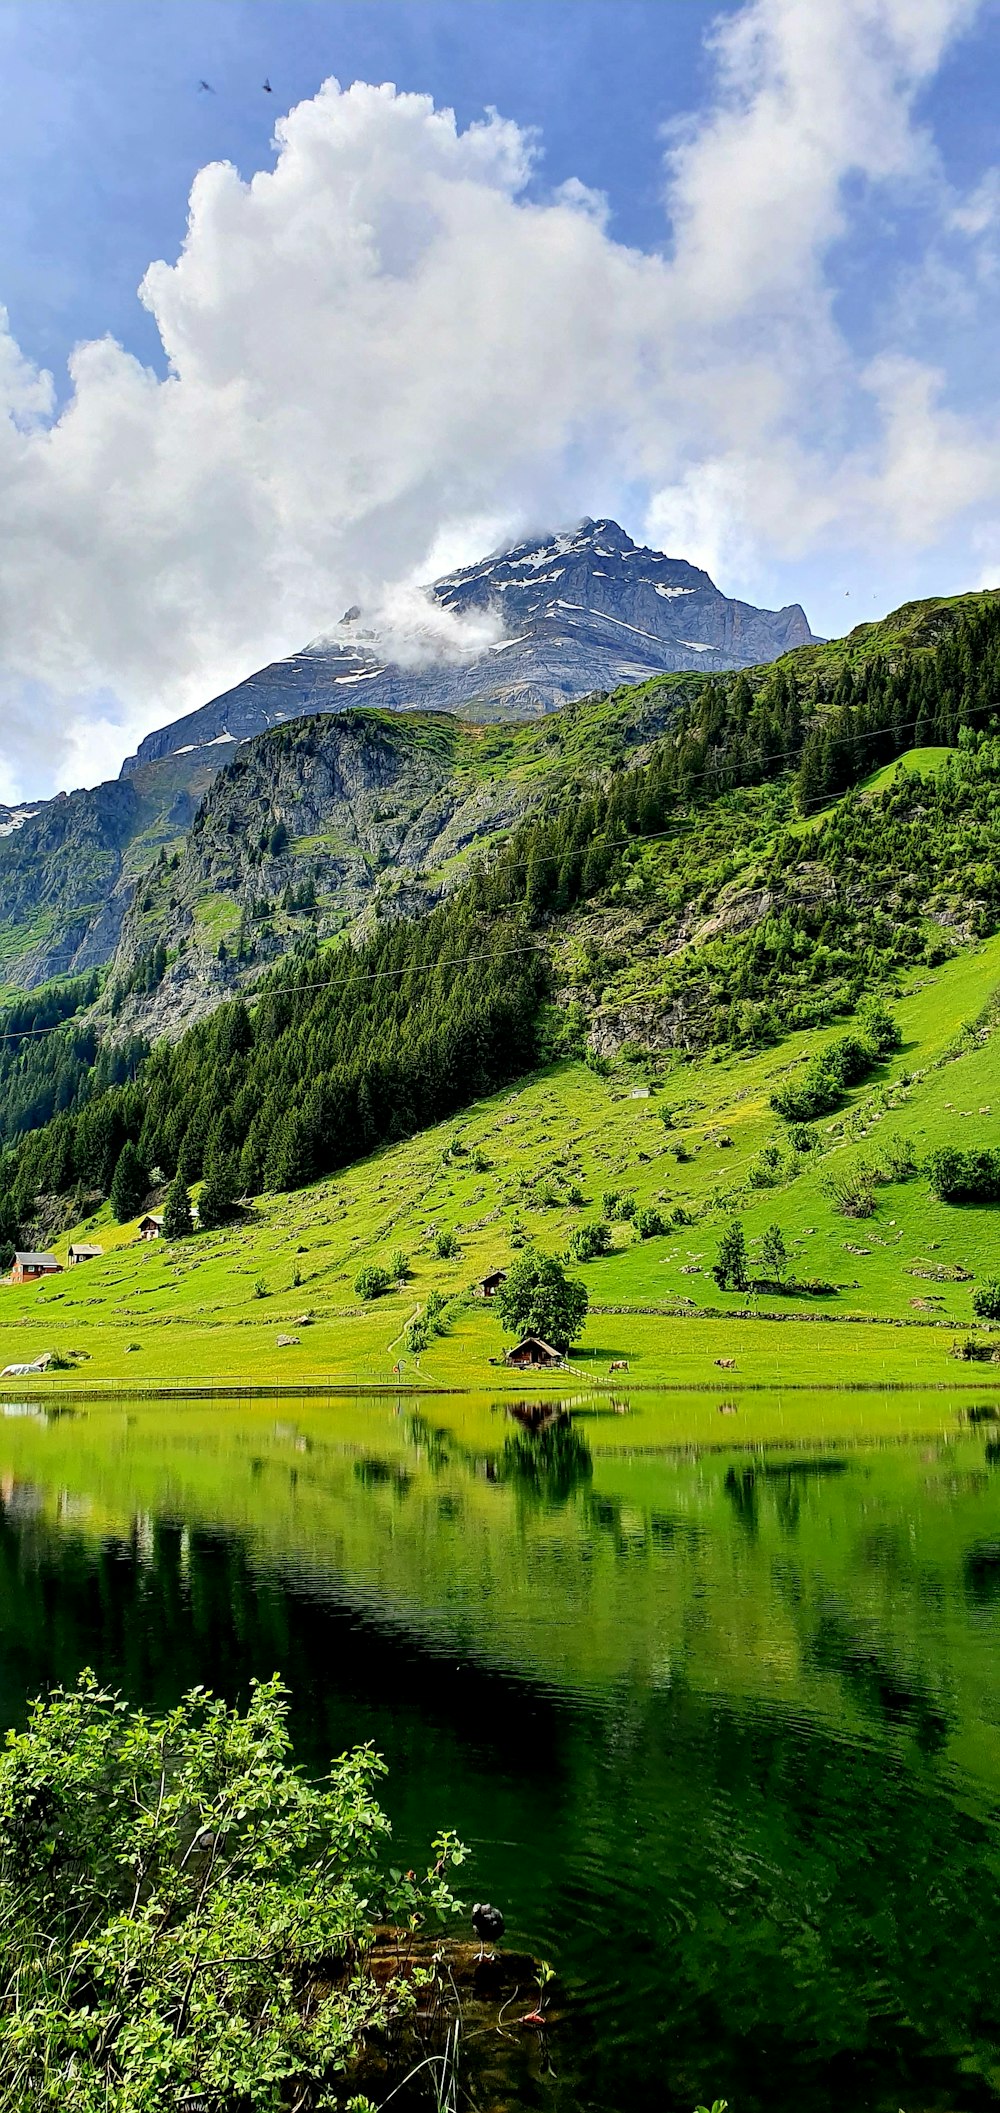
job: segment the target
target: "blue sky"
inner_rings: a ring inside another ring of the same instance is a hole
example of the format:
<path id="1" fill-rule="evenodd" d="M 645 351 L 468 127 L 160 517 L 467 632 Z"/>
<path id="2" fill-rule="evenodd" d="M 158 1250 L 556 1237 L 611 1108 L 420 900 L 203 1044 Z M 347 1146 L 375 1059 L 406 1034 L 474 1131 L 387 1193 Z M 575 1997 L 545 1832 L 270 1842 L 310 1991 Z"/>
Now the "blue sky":
<path id="1" fill-rule="evenodd" d="M 1000 280 L 1000 8 L 990 0 L 419 0 L 7 0 L 0 13 L 4 122 L 0 139 L 0 295 L 10 326 L 0 348 L 0 706 L 0 794 L 32 793 L 111 770 L 138 733 L 330 624 L 350 599 L 405 609 L 413 580 L 494 540 L 589 513 L 615 512 L 633 533 L 707 564 L 725 589 L 765 603 L 799 600 L 827 634 L 912 596 L 1000 579 L 1000 431 L 995 382 Z M 39 715 L 53 736 L 39 754 Z"/>

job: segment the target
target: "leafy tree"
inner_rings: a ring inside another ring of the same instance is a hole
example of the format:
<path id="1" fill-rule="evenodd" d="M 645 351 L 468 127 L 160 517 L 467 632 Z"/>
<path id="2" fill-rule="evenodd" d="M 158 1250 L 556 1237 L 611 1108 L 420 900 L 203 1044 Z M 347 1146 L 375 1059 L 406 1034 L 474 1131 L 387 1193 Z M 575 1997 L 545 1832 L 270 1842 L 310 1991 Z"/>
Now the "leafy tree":
<path id="1" fill-rule="evenodd" d="M 124 1223 L 136 1216 L 141 1209 L 148 1190 L 148 1175 L 139 1158 L 134 1145 L 129 1139 L 123 1146 L 116 1163 L 110 1191 L 110 1201 L 113 1214 L 119 1223 Z"/>
<path id="2" fill-rule="evenodd" d="M 390 1828 L 374 1796 L 384 1765 L 369 1747 L 343 1754 L 317 1787 L 291 1765 L 287 1693 L 277 1678 L 255 1685 L 244 1716 L 197 1687 L 160 1720 L 134 1713 L 85 1672 L 76 1686 L 34 1704 L 24 1733 L 9 1733 L 0 1771 L 0 2097 L 6 2106 L 35 2106 L 39 2113 L 93 2113 L 96 2107 L 162 2113 L 197 2104 L 200 2113 L 332 2105 L 331 2088 L 368 2035 L 387 2029 L 413 1999 L 398 1982 L 376 1981 L 370 1967 L 376 1922 L 418 1931 L 456 1911 L 445 1874 L 464 1854 L 450 1835 L 433 1844 L 431 1869 L 420 1879 L 382 1870 Z"/>
<path id="3" fill-rule="evenodd" d="M 990 1278 L 983 1281 L 972 1293 L 972 1303 L 974 1312 L 982 1319 L 1000 1320 L 1000 1280 Z"/>
<path id="4" fill-rule="evenodd" d="M 193 1220 L 187 1186 L 179 1172 L 169 1188 L 164 1207 L 163 1232 L 166 1239 L 175 1240 L 193 1233 Z"/>
<path id="5" fill-rule="evenodd" d="M 496 1296 L 496 1303 L 505 1331 L 519 1335 L 528 1333 L 537 1335 L 563 1353 L 581 1333 L 589 1303 L 586 1288 L 581 1282 L 568 1276 L 557 1258 L 525 1250 L 513 1262 Z"/>
<path id="6" fill-rule="evenodd" d="M 747 1258 L 744 1231 L 738 1220 L 733 1220 L 724 1232 L 712 1272 L 719 1289 L 745 1292 L 749 1286 Z"/>

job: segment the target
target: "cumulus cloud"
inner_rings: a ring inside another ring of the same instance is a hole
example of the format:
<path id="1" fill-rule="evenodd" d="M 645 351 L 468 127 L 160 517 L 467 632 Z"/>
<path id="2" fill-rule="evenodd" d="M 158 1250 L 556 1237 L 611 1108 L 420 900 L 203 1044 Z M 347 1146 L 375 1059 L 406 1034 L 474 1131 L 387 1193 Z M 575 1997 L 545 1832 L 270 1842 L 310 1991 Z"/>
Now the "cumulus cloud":
<path id="1" fill-rule="evenodd" d="M 857 189 L 922 198 L 939 240 L 965 243 L 987 213 L 986 193 L 962 211 L 948 194 L 918 103 L 949 42 L 972 22 L 976 0 L 750 0 L 711 31 L 716 85 L 705 110 L 664 142 L 664 250 L 645 255 L 614 240 L 602 197 L 575 180 L 539 197 L 535 139 L 495 111 L 463 131 L 425 96 L 331 81 L 277 125 L 275 166 L 246 182 L 225 163 L 203 168 L 192 187 L 187 232 L 177 261 L 151 264 L 140 290 L 170 363 L 161 379 L 110 338 L 76 348 L 64 408 L 4 329 L 0 334 L 0 608 L 6 782 L 38 790 L 38 769 L 96 778 L 141 730 L 198 703 L 261 663 L 329 629 L 345 606 L 360 602 L 409 653 L 454 656 L 477 644 L 431 611 L 414 584 L 524 528 L 610 510 L 750 590 L 771 565 L 834 541 L 930 540 L 971 507 L 995 516 L 1000 435 L 973 429 L 948 403 L 947 379 L 892 343 L 855 353 L 837 313 L 835 257 L 850 238 Z M 29 694 L 53 727 L 44 760 L 16 726 Z"/>

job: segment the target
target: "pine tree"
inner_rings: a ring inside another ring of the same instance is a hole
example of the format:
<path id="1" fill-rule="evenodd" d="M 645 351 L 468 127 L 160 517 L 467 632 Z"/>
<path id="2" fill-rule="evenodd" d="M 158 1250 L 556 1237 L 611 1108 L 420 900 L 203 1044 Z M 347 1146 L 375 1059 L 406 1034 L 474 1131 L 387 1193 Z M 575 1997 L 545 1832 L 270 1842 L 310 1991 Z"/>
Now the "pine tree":
<path id="1" fill-rule="evenodd" d="M 110 1200 L 113 1215 L 120 1224 L 134 1218 L 141 1208 L 149 1186 L 148 1173 L 143 1167 L 131 1139 L 127 1140 L 118 1157 L 111 1185 Z"/>
<path id="2" fill-rule="evenodd" d="M 733 1220 L 724 1232 L 712 1273 L 719 1288 L 725 1290 L 746 1291 L 748 1287 L 747 1254 L 743 1229 L 737 1220 Z"/>
<path id="3" fill-rule="evenodd" d="M 179 1171 L 170 1186 L 164 1207 L 163 1226 L 163 1236 L 172 1241 L 190 1235 L 193 1231 L 193 1220 L 187 1186 Z"/>
<path id="4" fill-rule="evenodd" d="M 204 1230 L 211 1230 L 226 1222 L 231 1215 L 237 1192 L 238 1176 L 236 1164 L 231 1154 L 215 1153 L 210 1160 L 198 1201 L 199 1225 Z"/>

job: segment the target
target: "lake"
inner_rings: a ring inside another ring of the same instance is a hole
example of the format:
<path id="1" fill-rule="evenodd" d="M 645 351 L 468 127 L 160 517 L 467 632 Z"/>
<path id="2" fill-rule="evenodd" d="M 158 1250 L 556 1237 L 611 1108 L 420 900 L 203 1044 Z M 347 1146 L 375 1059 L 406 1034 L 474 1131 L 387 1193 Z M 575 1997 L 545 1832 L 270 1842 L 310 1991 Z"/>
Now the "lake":
<path id="1" fill-rule="evenodd" d="M 1000 1422 L 974 1395 L 941 1396 L 938 1432 L 908 1439 L 906 1397 L 897 1401 L 898 1436 L 838 1443 L 828 1395 L 811 1445 L 809 1397 L 788 1407 L 785 1444 L 739 1445 L 739 1415 L 718 1421 L 718 1444 L 683 1445 L 680 1397 L 539 1403 L 470 1397 L 45 1406 L 11 1399 L 0 1406 L 0 1715 L 21 1722 L 27 1697 L 89 1664 L 137 1701 L 165 1706 L 196 1681 L 238 1700 L 252 1675 L 280 1670 L 294 1690 L 297 1752 L 315 1769 L 349 1742 L 371 1738 L 391 1766 L 384 1792 L 403 1862 L 418 1861 L 435 1831 L 453 1825 L 474 1853 L 465 1892 L 503 1906 L 510 1940 L 553 1962 L 570 1997 L 570 2018 L 535 2061 L 522 2103 L 559 2113 L 671 2113 L 723 2095 L 734 2113 L 966 2113 L 1000 2104 Z"/>

